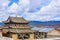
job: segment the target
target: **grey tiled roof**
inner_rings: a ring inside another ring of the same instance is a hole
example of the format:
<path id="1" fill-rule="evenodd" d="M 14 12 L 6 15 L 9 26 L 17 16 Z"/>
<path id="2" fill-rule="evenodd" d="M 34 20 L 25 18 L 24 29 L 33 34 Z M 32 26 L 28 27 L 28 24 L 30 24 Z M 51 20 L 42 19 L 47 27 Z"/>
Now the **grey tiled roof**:
<path id="1" fill-rule="evenodd" d="M 33 30 L 41 32 L 48 32 L 53 30 L 55 28 L 41 28 L 35 27 L 30 30 Z"/>

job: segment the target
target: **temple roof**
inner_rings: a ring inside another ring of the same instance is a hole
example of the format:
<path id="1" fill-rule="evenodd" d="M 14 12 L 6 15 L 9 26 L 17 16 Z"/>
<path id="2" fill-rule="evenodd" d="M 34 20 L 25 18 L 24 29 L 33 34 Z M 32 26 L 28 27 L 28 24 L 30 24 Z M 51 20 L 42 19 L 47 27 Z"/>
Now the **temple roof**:
<path id="1" fill-rule="evenodd" d="M 7 17 L 9 18 L 5 21 L 2 22 L 6 23 L 10 23 L 8 22 L 17 23 L 26 23 L 30 22 L 26 20 L 22 17 Z"/>
<path id="2" fill-rule="evenodd" d="M 18 33 L 30 33 L 35 32 L 35 31 L 28 29 L 5 29 L 4 27 L 3 32 L 7 32 Z"/>
<path id="3" fill-rule="evenodd" d="M 26 26 L 23 25 L 21 26 L 0 26 L 0 29 L 11 29 L 9 28 L 13 29 L 17 29 L 15 28 L 21 29 L 25 29 L 25 28 L 29 29 L 33 28 L 33 27 L 29 25 L 24 25 Z"/>

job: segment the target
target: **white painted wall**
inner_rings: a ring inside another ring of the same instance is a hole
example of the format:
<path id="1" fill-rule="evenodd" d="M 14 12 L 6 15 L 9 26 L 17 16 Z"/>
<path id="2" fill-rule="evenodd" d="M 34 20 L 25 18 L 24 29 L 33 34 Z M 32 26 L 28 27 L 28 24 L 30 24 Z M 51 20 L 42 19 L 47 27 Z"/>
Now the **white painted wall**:
<path id="1" fill-rule="evenodd" d="M 0 40 L 14 40 L 12 38 L 4 37 L 0 37 Z"/>

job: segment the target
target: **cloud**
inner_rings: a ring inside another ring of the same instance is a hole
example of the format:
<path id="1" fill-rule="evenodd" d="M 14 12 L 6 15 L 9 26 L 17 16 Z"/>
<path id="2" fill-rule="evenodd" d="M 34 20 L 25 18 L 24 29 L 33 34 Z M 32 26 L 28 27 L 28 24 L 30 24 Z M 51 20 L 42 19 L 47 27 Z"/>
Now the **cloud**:
<path id="1" fill-rule="evenodd" d="M 59 17 L 60 19 L 60 0 L 52 0 L 50 4 L 43 7 L 42 7 L 40 11 L 34 13 L 30 13 L 26 12 L 24 16 L 25 17 L 26 15 L 26 19 L 33 20 L 46 21 L 57 20 L 57 21 L 60 20 Z"/>
<path id="2" fill-rule="evenodd" d="M 0 3 L 0 21 L 7 19 L 9 15 L 16 16 L 17 13 L 18 16 L 22 16 L 27 20 L 31 20 L 44 21 L 56 20 L 60 20 L 59 17 L 60 19 L 60 0 L 19 0 L 18 6 L 16 3 L 14 3 L 9 7 L 8 8 L 8 3 L 11 1 L 5 0 L 1 0 Z M 30 11 L 30 12 L 29 13 L 29 11 Z M 7 15 L 6 16 L 6 14 L 7 14 Z"/>
<path id="3" fill-rule="evenodd" d="M 7 7 L 8 4 L 6 4 L 10 1 L 6 0 L 1 0 L 0 3 L 0 21 L 1 21 L 5 20 L 8 16 Z M 6 16 L 6 14 L 7 14 L 7 15 Z"/>
<path id="4" fill-rule="evenodd" d="M 12 16 L 11 12 L 12 13 L 15 15 L 16 14 L 21 16 L 27 9 L 29 5 L 29 1 L 27 0 L 19 0 L 18 6 L 16 3 L 13 3 L 9 8 L 8 6 L 8 11 Z"/>
<path id="5" fill-rule="evenodd" d="M 16 13 L 18 15 L 22 15 L 24 11 L 25 11 L 28 6 L 29 1 L 27 0 L 19 0 L 18 6 L 16 3 L 14 3 L 10 6 L 7 5 L 11 2 L 7 0 L 1 0 L 0 3 L 0 21 L 2 21 L 6 19 L 7 19 L 7 18 L 9 15 L 16 16 Z M 6 16 L 6 14 L 7 14 L 7 15 Z"/>
<path id="6" fill-rule="evenodd" d="M 49 5 L 49 3 L 52 1 L 50 0 L 30 0 L 30 6 L 29 10 L 30 8 L 29 12 L 36 12 L 40 10 L 41 10 L 42 7 Z"/>

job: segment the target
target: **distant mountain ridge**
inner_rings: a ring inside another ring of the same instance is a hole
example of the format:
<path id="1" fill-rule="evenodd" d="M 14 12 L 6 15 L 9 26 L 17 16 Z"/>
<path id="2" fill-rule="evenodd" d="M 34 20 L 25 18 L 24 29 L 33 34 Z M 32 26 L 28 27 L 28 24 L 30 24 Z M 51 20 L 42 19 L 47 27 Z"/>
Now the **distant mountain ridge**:
<path id="1" fill-rule="evenodd" d="M 0 22 L 0 26 L 3 26 L 5 24 L 2 22 Z"/>
<path id="2" fill-rule="evenodd" d="M 31 25 L 55 25 L 60 24 L 60 21 L 47 21 L 43 22 L 39 21 L 32 21 L 28 24 Z M 0 22 L 0 26 L 3 26 L 5 24 L 2 22 Z"/>
<path id="3" fill-rule="evenodd" d="M 33 25 L 55 25 L 60 24 L 60 21 L 47 21 L 43 22 L 39 21 L 32 21 L 28 24 Z"/>

